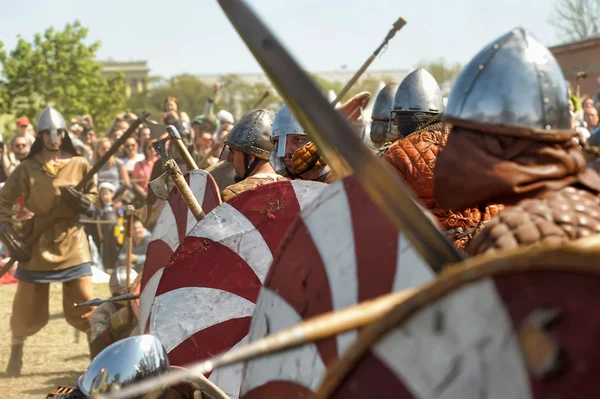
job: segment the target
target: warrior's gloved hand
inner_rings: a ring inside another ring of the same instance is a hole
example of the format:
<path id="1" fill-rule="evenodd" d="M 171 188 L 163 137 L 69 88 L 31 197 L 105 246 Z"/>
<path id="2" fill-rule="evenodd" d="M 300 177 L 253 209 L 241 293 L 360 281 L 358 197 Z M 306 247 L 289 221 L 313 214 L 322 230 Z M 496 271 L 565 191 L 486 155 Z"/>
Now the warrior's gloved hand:
<path id="1" fill-rule="evenodd" d="M 80 214 L 88 214 L 91 210 L 92 203 L 83 193 L 76 190 L 74 186 L 61 187 L 61 194 L 63 202 L 70 208 L 74 210 Z"/>
<path id="2" fill-rule="evenodd" d="M 20 262 L 27 262 L 31 257 L 31 252 L 22 239 L 19 234 L 17 234 L 13 227 L 11 223 L 7 222 L 2 222 L 0 225 L 0 239 L 9 251 L 11 256 L 18 260 Z"/>
<path id="3" fill-rule="evenodd" d="M 326 165 L 325 161 L 318 152 L 317 146 L 313 142 L 309 142 L 302 147 L 296 150 L 292 157 L 292 167 L 295 174 L 298 175 L 302 174 L 314 168 Z"/>

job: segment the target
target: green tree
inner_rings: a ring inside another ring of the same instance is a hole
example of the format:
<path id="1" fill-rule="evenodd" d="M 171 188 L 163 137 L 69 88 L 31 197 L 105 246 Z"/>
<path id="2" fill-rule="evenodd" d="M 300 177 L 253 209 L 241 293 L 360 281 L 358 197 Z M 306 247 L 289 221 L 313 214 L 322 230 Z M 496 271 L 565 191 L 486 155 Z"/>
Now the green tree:
<path id="1" fill-rule="evenodd" d="M 51 105 L 58 109 L 66 118 L 91 113 L 97 130 L 101 131 L 109 127 L 115 115 L 124 109 L 126 100 L 124 79 L 120 73 L 106 78 L 101 77 L 101 64 L 95 61 L 95 55 L 101 43 L 84 44 L 89 31 L 76 21 L 72 24 L 67 24 L 63 32 L 49 28 L 42 34 L 36 34 L 31 43 L 20 37 L 15 49 L 8 54 L 0 44 L 0 63 L 2 67 L 1 96 L 3 111 L 17 115 L 25 115 L 34 120 L 46 105 Z"/>
<path id="2" fill-rule="evenodd" d="M 425 69 L 434 77 L 444 92 L 448 94 L 451 85 L 462 69 L 464 67 L 459 63 L 449 64 L 442 58 L 435 60 L 423 60 L 418 63 L 416 67 Z"/>

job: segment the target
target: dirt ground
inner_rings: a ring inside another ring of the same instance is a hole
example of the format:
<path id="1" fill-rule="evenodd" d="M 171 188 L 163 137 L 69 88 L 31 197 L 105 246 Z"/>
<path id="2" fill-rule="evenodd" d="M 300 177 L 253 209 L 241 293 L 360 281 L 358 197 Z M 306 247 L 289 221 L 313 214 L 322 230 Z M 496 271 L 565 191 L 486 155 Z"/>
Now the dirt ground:
<path id="1" fill-rule="evenodd" d="M 66 323 L 63 317 L 62 304 L 62 285 L 52 283 L 50 293 L 50 322 L 38 333 L 26 340 L 24 352 L 24 363 L 21 376 L 17 378 L 5 378 L 4 372 L 10 353 L 10 335 L 9 320 L 12 309 L 12 300 L 16 290 L 16 285 L 0 285 L 0 390 L 2 398 L 45 398 L 47 393 L 59 385 L 74 386 L 77 379 L 89 364 L 89 353 L 86 335 L 81 332 L 77 343 L 75 329 Z M 94 296 L 104 298 L 109 296 L 108 284 L 94 284 Z"/>

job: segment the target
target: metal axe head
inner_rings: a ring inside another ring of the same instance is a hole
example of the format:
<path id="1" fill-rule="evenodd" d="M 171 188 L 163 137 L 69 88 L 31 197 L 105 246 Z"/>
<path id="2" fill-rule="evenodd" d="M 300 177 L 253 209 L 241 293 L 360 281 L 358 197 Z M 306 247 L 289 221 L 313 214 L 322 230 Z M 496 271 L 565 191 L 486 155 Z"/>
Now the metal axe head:
<path id="1" fill-rule="evenodd" d="M 153 123 L 146 120 L 146 124 L 149 129 L 151 133 L 150 135 L 151 139 L 159 139 L 164 134 L 166 129 L 166 125 L 157 123 Z"/>
<path id="2" fill-rule="evenodd" d="M 168 135 L 166 138 L 157 140 L 153 144 L 153 146 L 159 157 L 164 158 L 169 158 L 167 151 L 166 144 L 166 143 L 170 138 Z"/>
<path id="3" fill-rule="evenodd" d="M 168 170 L 167 170 L 157 178 L 149 182 L 149 186 L 155 196 L 163 200 L 168 200 L 169 194 L 167 185 L 166 180 L 170 173 Z"/>
<path id="4" fill-rule="evenodd" d="M 176 127 L 172 125 L 168 125 L 166 130 L 170 135 L 173 138 L 181 140 L 181 136 Z"/>

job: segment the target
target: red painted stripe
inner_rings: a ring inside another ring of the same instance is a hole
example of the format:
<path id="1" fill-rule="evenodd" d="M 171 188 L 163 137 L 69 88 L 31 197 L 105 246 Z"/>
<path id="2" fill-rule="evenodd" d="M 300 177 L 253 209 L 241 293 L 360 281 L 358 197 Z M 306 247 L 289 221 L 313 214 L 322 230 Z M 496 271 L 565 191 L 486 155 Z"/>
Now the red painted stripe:
<path id="1" fill-rule="evenodd" d="M 299 217 L 275 256 L 273 264 L 264 285 L 277 293 L 304 319 L 328 312 L 333 310 L 331 292 L 325 268 L 317 249 L 302 219 Z M 326 365 L 337 358 L 337 344 L 334 337 L 317 342 L 317 347 L 323 360 Z"/>
<path id="2" fill-rule="evenodd" d="M 169 245 L 165 242 L 161 240 L 155 240 L 150 242 L 148 246 L 146 260 L 144 264 L 144 269 L 142 275 L 142 291 L 146 286 L 146 285 L 151 278 L 157 271 L 168 263 L 173 253 Z"/>
<path id="3" fill-rule="evenodd" d="M 398 232 L 387 218 L 371 200 L 362 187 L 352 175 L 351 177 L 344 179 L 344 185 L 349 203 L 354 236 L 355 252 L 359 285 L 358 300 L 362 301 L 391 292 L 396 271 L 397 243 Z"/>
<path id="4" fill-rule="evenodd" d="M 190 237 L 186 238 L 184 242 L 178 249 L 163 273 L 157 291 L 157 296 L 175 289 L 186 287 L 203 287 L 219 289 L 232 293 L 255 303 L 261 286 L 260 281 L 254 272 L 240 256 L 225 246 L 206 238 Z"/>
<path id="5" fill-rule="evenodd" d="M 331 397 L 335 399 L 347 399 L 351 398 L 374 399 L 412 399 L 413 395 L 408 390 L 401 380 L 376 357 L 369 353 L 367 353 L 356 366 L 344 379 L 336 391 Z"/>
<path id="6" fill-rule="evenodd" d="M 294 189 L 289 181 L 282 181 L 259 186 L 251 190 L 241 193 L 228 202 L 233 207 L 240 212 L 259 230 L 272 253 L 276 251 L 281 241 L 299 214 L 300 212 L 300 206 L 296 197 Z"/>
<path id="7" fill-rule="evenodd" d="M 207 214 L 215 208 L 221 204 L 221 200 L 218 186 L 215 181 L 213 177 L 208 173 L 206 173 L 207 176 L 206 187 L 203 200 L 201 204 L 203 211 Z"/>
<path id="8" fill-rule="evenodd" d="M 519 331 L 522 324 L 534 311 L 541 309 L 558 308 L 563 315 L 547 328 L 547 333 L 560 348 L 563 355 L 562 366 L 556 375 L 544 378 L 537 378 L 530 375 L 530 385 L 534 398 L 548 398 L 555 397 L 565 398 L 572 397 L 576 391 L 578 397 L 596 397 L 598 384 L 597 380 L 600 373 L 600 346 L 597 342 L 600 331 L 600 306 L 594 305 L 599 298 L 600 280 L 597 275 L 563 272 L 523 272 L 494 277 L 496 289 L 513 324 L 514 331 Z"/>
<path id="9" fill-rule="evenodd" d="M 174 215 L 177 227 L 178 233 L 178 239 L 181 244 L 186 235 L 187 219 L 189 208 L 187 204 L 175 186 L 171 191 L 169 195 L 168 202 Z M 186 180 L 188 179 L 188 175 L 186 173 Z"/>
<path id="10" fill-rule="evenodd" d="M 212 357 L 230 349 L 248 334 L 251 318 L 249 317 L 244 317 L 223 322 L 200 331 L 194 334 L 171 351 L 168 355 L 171 365 L 182 366 L 193 362 Z"/>
<path id="11" fill-rule="evenodd" d="M 290 381 L 270 381 L 265 384 L 250 391 L 240 398 L 247 399 L 281 398 L 298 399 L 310 398 L 314 396 L 314 393 L 302 386 Z"/>

